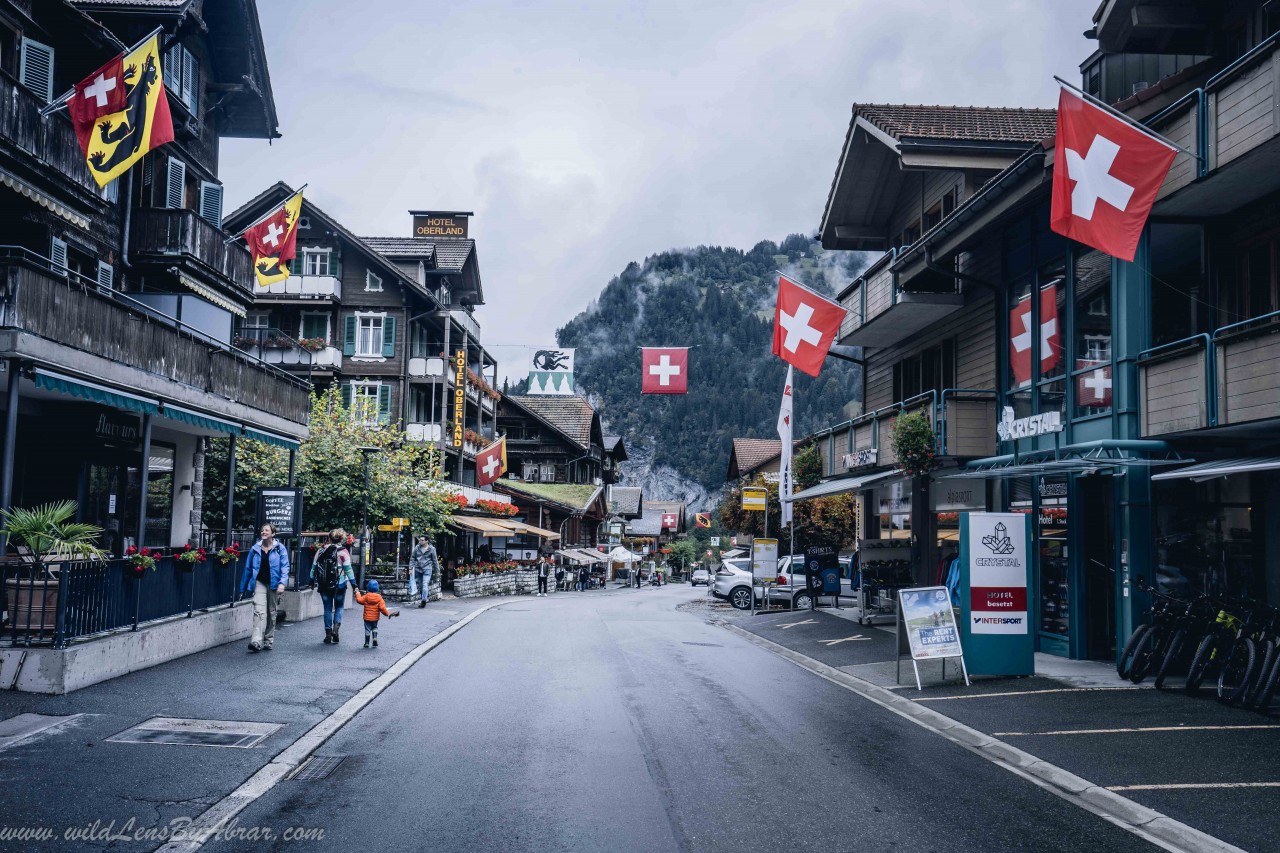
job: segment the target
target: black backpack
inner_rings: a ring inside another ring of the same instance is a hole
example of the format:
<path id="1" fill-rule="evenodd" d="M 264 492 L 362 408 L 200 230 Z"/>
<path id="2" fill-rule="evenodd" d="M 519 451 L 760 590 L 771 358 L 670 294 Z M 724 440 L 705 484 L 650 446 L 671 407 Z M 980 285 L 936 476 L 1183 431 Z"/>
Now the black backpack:
<path id="1" fill-rule="evenodd" d="M 329 544 L 321 551 L 316 560 L 318 583 L 321 589 L 328 594 L 336 590 L 340 577 L 339 547 L 334 544 Z"/>

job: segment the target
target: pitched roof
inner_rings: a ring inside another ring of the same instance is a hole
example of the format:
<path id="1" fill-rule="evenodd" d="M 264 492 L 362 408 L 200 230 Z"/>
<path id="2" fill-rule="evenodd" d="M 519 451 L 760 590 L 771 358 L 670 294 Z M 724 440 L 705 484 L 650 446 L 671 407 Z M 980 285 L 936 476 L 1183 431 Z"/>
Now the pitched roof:
<path id="1" fill-rule="evenodd" d="M 876 104 L 855 104 L 852 111 L 895 139 L 914 138 L 978 141 L 1019 142 L 1031 143 L 1050 137 L 1056 132 L 1056 109 Z"/>
<path id="2" fill-rule="evenodd" d="M 631 487 L 613 486 L 611 491 L 613 508 L 614 513 L 625 516 L 637 516 L 641 514 L 642 494 L 642 487 Z"/>
<path id="3" fill-rule="evenodd" d="M 620 461 L 628 459 L 624 439 L 620 436 L 603 436 L 603 444 L 605 452 L 613 456 Z"/>
<path id="4" fill-rule="evenodd" d="M 768 461 L 779 456 L 781 452 L 781 439 L 760 439 L 734 438 L 732 452 L 732 461 L 736 461 L 736 467 L 739 474 L 748 472 Z"/>
<path id="5" fill-rule="evenodd" d="M 493 483 L 496 488 L 515 493 L 515 497 L 525 496 L 543 499 L 574 511 L 585 511 L 589 508 L 603 488 L 589 484 L 532 483 L 512 479 L 504 478 Z"/>
<path id="6" fill-rule="evenodd" d="M 627 533 L 638 536 L 649 536 L 656 537 L 661 535 L 663 511 L 659 509 L 650 509 L 646 508 L 642 515 L 627 524 Z"/>
<path id="7" fill-rule="evenodd" d="M 460 273 L 474 251 L 475 243 L 474 239 L 435 239 L 387 237 L 364 237 L 363 240 L 377 251 L 394 258 L 434 258 L 436 269 L 449 272 Z"/>
<path id="8" fill-rule="evenodd" d="M 585 398 L 577 396 L 539 395 L 508 396 L 509 399 L 533 413 L 549 423 L 584 449 L 591 448 L 592 428 L 596 414 Z"/>

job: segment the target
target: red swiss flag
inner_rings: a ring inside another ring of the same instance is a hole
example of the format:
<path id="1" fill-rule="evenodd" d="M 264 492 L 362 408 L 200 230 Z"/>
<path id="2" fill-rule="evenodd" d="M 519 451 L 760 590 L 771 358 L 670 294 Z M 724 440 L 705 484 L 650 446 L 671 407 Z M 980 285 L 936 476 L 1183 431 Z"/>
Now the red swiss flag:
<path id="1" fill-rule="evenodd" d="M 678 528 L 677 513 L 663 513 L 661 527 L 664 529 L 676 530 Z"/>
<path id="2" fill-rule="evenodd" d="M 1089 372 L 1077 375 L 1076 395 L 1077 405 L 1086 408 L 1109 408 L 1112 404 L 1112 369 L 1110 363 L 1083 359 L 1077 359 L 1077 370 L 1092 368 Z"/>
<path id="3" fill-rule="evenodd" d="M 1021 385 L 1031 380 L 1032 327 L 1031 300 L 1024 299 L 1010 311 L 1010 365 L 1016 381 Z M 1040 296 L 1040 365 L 1042 375 L 1047 373 L 1060 362 L 1062 348 L 1056 301 L 1056 287 L 1043 287 Z"/>
<path id="4" fill-rule="evenodd" d="M 105 116 L 120 112 L 125 109 L 127 102 L 127 88 L 124 76 L 124 55 L 116 56 L 77 84 L 67 102 L 67 108 L 81 146 L 87 157 L 89 143 L 96 122 Z"/>
<path id="5" fill-rule="evenodd" d="M 668 348 L 646 347 L 642 349 L 642 394 L 688 394 L 688 348 Z"/>
<path id="6" fill-rule="evenodd" d="M 477 485 L 482 487 L 498 480 L 507 469 L 505 437 L 504 436 L 476 454 L 476 467 Z"/>
<path id="7" fill-rule="evenodd" d="M 271 215 L 246 231 L 244 235 L 246 242 L 255 259 L 266 257 L 276 257 L 282 263 L 292 260 L 296 253 L 296 229 L 289 227 L 286 209 L 282 207 Z"/>
<path id="8" fill-rule="evenodd" d="M 1051 230 L 1126 261 L 1132 261 L 1151 207 L 1178 150 L 1063 88 L 1060 92 L 1052 193 Z"/>
<path id="9" fill-rule="evenodd" d="M 813 376 L 818 376 L 828 352 L 838 333 L 847 311 L 837 303 L 787 279 L 780 275 L 772 348 L 772 352 L 797 368 Z"/>

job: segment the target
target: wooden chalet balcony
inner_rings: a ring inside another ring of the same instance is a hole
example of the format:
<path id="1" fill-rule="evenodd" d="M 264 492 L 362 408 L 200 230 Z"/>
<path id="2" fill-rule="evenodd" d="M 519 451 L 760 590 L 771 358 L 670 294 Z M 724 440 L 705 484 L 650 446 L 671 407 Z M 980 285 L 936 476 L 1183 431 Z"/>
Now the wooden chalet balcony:
<path id="1" fill-rule="evenodd" d="M 70 121 L 63 110 L 44 119 L 40 118 L 39 111 L 43 105 L 35 96 L 5 73 L 0 73 L 0 143 L 12 157 L 40 172 L 50 170 L 75 187 L 101 199 L 107 199 L 106 191 L 98 187 L 89 170 Z M 113 189 L 110 198 L 116 197 Z"/>
<path id="2" fill-rule="evenodd" d="M 1158 215 L 1203 217 L 1227 213 L 1280 188 L 1280 57 L 1277 36 L 1272 36 L 1218 72 L 1197 88 L 1146 121 L 1147 125 L 1195 154 L 1179 151 L 1158 195 L 1154 213 Z"/>
<path id="3" fill-rule="evenodd" d="M 225 290 L 241 299 L 252 298 L 253 274 L 250 252 L 238 243 L 226 244 L 227 234 L 189 209 L 143 208 L 132 211 L 131 251 L 139 262 L 165 263 L 197 273 L 201 278 L 219 283 Z"/>
<path id="4" fill-rule="evenodd" d="M 862 415 L 831 431 L 825 441 L 819 440 L 819 450 L 823 457 L 825 474 L 831 476 L 858 469 L 876 467 L 894 467 L 898 464 L 891 438 L 894 423 L 901 414 L 923 412 L 933 426 L 938 443 L 937 452 L 938 457 L 979 458 L 996 455 L 997 394 L 992 390 L 970 389 L 948 389 L 940 393 L 931 391 Z"/>
<path id="5" fill-rule="evenodd" d="M 1236 426 L 1280 417 L 1280 311 L 1238 323 L 1149 350 L 1139 358 L 1139 386 L 1142 435 L 1155 437 L 1213 427 Z"/>
<path id="6" fill-rule="evenodd" d="M 19 247 L 0 247 L 0 280 L 7 288 L 0 329 L 28 333 L 15 339 L 17 350 L 41 361 L 83 373 L 90 369 L 103 371 L 95 376 L 139 390 L 216 409 L 229 403 L 255 408 L 300 425 L 309 418 L 309 384 L 236 348 L 216 340 L 114 290 L 99 290 L 94 282 L 75 275 L 51 271 L 43 258 Z"/>
<path id="7" fill-rule="evenodd" d="M 408 362 L 407 369 L 409 380 L 414 381 L 433 383 L 440 383 L 445 381 L 446 369 L 446 361 L 443 357 L 411 355 Z"/>
<path id="8" fill-rule="evenodd" d="M 405 425 L 405 436 L 408 441 L 439 442 L 443 440 L 446 434 L 446 428 L 444 424 L 427 422 L 411 422 Z"/>
<path id="9" fill-rule="evenodd" d="M 839 342 L 846 345 L 873 347 L 892 346 L 920 332 L 963 306 L 963 295 L 958 293 L 913 292 L 902 290 L 892 269 L 893 254 L 872 265 L 870 273 L 858 279 L 839 302 L 848 310 L 840 331 Z"/>
<path id="10" fill-rule="evenodd" d="M 256 294 L 257 298 L 312 300 L 340 300 L 342 295 L 341 281 L 338 277 L 326 275 L 320 276 L 292 275 L 286 281 L 273 283 L 265 289 L 259 289 Z"/>

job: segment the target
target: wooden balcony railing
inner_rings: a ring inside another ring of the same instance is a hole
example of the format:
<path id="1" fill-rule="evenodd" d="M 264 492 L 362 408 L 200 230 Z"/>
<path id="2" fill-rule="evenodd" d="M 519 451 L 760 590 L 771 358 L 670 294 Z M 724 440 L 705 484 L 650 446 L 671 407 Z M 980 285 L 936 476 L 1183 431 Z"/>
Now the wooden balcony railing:
<path id="1" fill-rule="evenodd" d="M 224 281 L 229 290 L 244 295 L 252 295 L 253 281 L 252 262 L 248 250 L 238 243 L 226 244 L 227 234 L 189 209 L 144 208 L 133 211 L 130 237 L 132 250 L 140 260 L 165 260 L 172 259 L 195 264 Z"/>
<path id="2" fill-rule="evenodd" d="M 100 198 L 107 198 L 106 191 L 98 187 L 89 170 L 70 121 L 64 110 L 42 119 L 39 114 L 42 104 L 35 96 L 9 76 L 0 71 L 0 143 L 19 150 L 38 168 L 53 169 L 79 187 Z"/>

